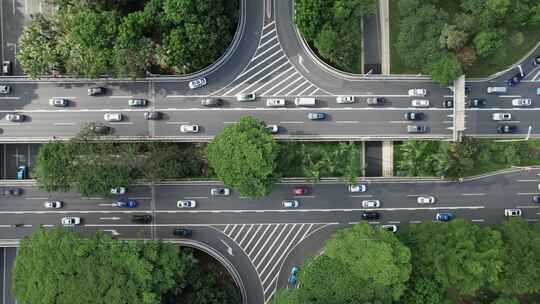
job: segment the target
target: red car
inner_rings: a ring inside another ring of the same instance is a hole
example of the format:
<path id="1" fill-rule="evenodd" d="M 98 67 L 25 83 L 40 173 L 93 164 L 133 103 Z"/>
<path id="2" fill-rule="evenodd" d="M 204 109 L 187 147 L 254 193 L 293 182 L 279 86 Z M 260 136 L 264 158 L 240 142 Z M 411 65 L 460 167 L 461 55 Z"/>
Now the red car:
<path id="1" fill-rule="evenodd" d="M 298 186 L 300 187 L 295 187 L 293 190 L 294 195 L 304 195 L 309 193 L 309 188 L 304 186 Z"/>

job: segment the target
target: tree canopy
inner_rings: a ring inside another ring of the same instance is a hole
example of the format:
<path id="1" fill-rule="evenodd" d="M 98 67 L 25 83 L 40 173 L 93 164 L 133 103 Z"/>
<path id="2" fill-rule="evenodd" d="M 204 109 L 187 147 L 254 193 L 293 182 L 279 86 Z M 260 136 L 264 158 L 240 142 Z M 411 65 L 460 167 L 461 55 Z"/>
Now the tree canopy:
<path id="1" fill-rule="evenodd" d="M 213 169 L 219 179 L 245 196 L 254 197 L 261 197 L 267 194 L 277 178 L 277 159 L 279 152 L 279 146 L 271 135 L 265 129 L 265 123 L 252 117 L 247 116 L 241 118 L 238 122 L 228 126 L 209 143 L 207 150 L 207 156 L 210 167 Z"/>

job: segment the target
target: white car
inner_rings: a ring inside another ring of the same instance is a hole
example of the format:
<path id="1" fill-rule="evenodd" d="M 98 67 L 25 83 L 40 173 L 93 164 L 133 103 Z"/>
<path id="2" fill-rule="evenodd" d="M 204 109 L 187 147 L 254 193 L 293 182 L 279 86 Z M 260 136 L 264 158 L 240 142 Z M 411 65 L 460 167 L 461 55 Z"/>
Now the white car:
<path id="1" fill-rule="evenodd" d="M 355 101 L 355 97 L 353 96 L 338 96 L 336 100 L 338 104 L 345 104 L 354 103 Z"/>
<path id="2" fill-rule="evenodd" d="M 80 224 L 80 217 L 65 217 L 61 219 L 61 224 L 64 226 L 71 226 Z"/>
<path id="3" fill-rule="evenodd" d="M 196 89 L 204 86 L 208 83 L 207 82 L 206 78 L 202 77 L 204 78 L 195 79 L 197 80 L 190 81 L 188 85 L 191 90 Z"/>
<path id="4" fill-rule="evenodd" d="M 115 187 L 110 189 L 110 193 L 114 195 L 122 195 L 126 193 L 126 188 L 124 187 Z"/>
<path id="5" fill-rule="evenodd" d="M 416 99 L 411 101 L 411 105 L 414 107 L 421 107 L 426 108 L 430 106 L 429 100 L 421 99 Z"/>
<path id="6" fill-rule="evenodd" d="M 365 208 L 376 208 L 380 207 L 380 201 L 378 200 L 363 200 L 362 203 L 362 207 Z"/>
<path id="7" fill-rule="evenodd" d="M 532 104 L 532 100 L 529 98 L 515 98 L 517 99 L 512 99 L 512 106 L 519 107 L 524 107 L 529 106 Z"/>
<path id="8" fill-rule="evenodd" d="M 49 103 L 51 106 L 60 107 L 64 107 L 68 106 L 69 101 L 67 99 L 59 98 L 51 98 L 50 100 L 49 98 Z"/>
<path id="9" fill-rule="evenodd" d="M 266 104 L 269 107 L 285 107 L 286 105 L 286 100 L 282 98 L 273 98 L 271 99 L 267 99 Z"/>
<path id="10" fill-rule="evenodd" d="M 63 203 L 60 201 L 47 201 L 44 203 L 44 207 L 47 208 L 57 208 L 55 209 L 61 208 L 63 207 Z"/>
<path id="11" fill-rule="evenodd" d="M 521 209 L 505 209 L 504 214 L 508 217 L 515 217 L 523 215 Z"/>
<path id="12" fill-rule="evenodd" d="M 298 208 L 299 204 L 300 203 L 296 200 L 286 200 L 282 201 L 282 206 L 285 208 Z"/>
<path id="13" fill-rule="evenodd" d="M 180 208 L 195 208 L 196 206 L 196 201 L 194 200 L 181 200 L 177 201 L 177 207 Z"/>
<path id="14" fill-rule="evenodd" d="M 512 118 L 510 113 L 493 113 L 492 115 L 492 119 L 495 121 L 504 121 L 511 120 L 511 118 Z"/>
<path id="15" fill-rule="evenodd" d="M 230 189 L 228 188 L 211 188 L 211 190 L 210 192 L 212 196 L 229 196 L 230 194 Z"/>
<path id="16" fill-rule="evenodd" d="M 265 128 L 269 133 L 273 134 L 277 134 L 279 131 L 279 126 L 277 125 L 268 125 Z"/>
<path id="17" fill-rule="evenodd" d="M 180 127 L 180 131 L 183 133 L 198 133 L 199 131 L 199 125 L 181 125 Z"/>
<path id="18" fill-rule="evenodd" d="M 240 93 L 236 95 L 237 100 L 240 101 L 254 101 L 256 99 L 256 95 L 253 93 Z"/>
<path id="19" fill-rule="evenodd" d="M 365 192 L 367 189 L 365 185 L 360 184 L 357 184 L 353 185 L 349 185 L 348 187 L 348 191 L 352 193 L 363 192 Z"/>
<path id="20" fill-rule="evenodd" d="M 104 120 L 107 121 L 113 122 L 117 122 L 122 120 L 122 114 L 120 113 L 107 113 L 105 114 L 104 115 Z"/>
<path id="21" fill-rule="evenodd" d="M 419 196 L 417 199 L 417 203 L 420 204 L 434 204 L 436 200 L 434 196 Z"/>
<path id="22" fill-rule="evenodd" d="M 11 91 L 11 87 L 8 85 L 0 85 L 0 94 L 9 94 Z"/>
<path id="23" fill-rule="evenodd" d="M 425 89 L 418 88 L 408 89 L 408 95 L 414 97 L 423 97 L 427 95 L 427 90 Z"/>
<path id="24" fill-rule="evenodd" d="M 11 114 L 7 114 L 5 117 L 6 120 L 12 122 L 21 122 L 25 120 L 25 116 L 21 114 L 17 114 L 13 113 Z"/>
<path id="25" fill-rule="evenodd" d="M 382 228 L 390 232 L 394 233 L 398 231 L 398 226 L 396 225 L 382 225 Z"/>

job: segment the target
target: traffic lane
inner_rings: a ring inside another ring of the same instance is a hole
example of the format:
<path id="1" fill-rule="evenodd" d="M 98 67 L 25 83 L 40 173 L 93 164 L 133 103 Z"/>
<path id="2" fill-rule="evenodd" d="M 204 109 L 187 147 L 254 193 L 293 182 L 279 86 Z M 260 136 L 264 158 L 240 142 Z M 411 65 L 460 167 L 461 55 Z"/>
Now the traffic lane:
<path id="1" fill-rule="evenodd" d="M 534 82 L 524 81 L 520 83 L 513 87 L 507 85 L 506 81 L 507 79 L 497 79 L 496 81 L 478 82 L 467 82 L 466 85 L 471 89 L 470 93 L 466 95 L 469 98 L 485 98 L 489 101 L 499 99 L 509 99 L 513 98 L 526 97 L 531 98 L 536 96 L 536 89 L 538 86 L 538 84 Z M 487 87 L 507 87 L 507 92 L 500 94 L 493 94 L 487 93 Z M 518 72 L 516 69 L 512 75 Z M 508 75 L 508 79 L 511 77 Z"/>
<path id="2" fill-rule="evenodd" d="M 148 122 L 144 118 L 144 110 L 124 110 L 120 111 L 116 110 L 88 111 L 70 111 L 66 110 L 62 111 L 40 112 L 17 112 L 26 115 L 26 121 L 17 123 L 6 121 L 4 117 L 7 113 L 0 114 L 0 127 L 3 131 L 0 137 L 51 137 L 56 136 L 61 137 L 76 136 L 82 128 L 90 123 L 99 123 L 110 126 L 114 135 L 131 136 L 148 136 L 149 132 Z M 123 117 L 122 121 L 118 122 L 106 122 L 104 119 L 104 113 L 121 113 Z"/>
<path id="3" fill-rule="evenodd" d="M 23 165 L 28 166 L 30 169 L 35 162 L 35 161 L 39 147 L 39 144 L 5 144 L 5 154 L 6 160 L 5 164 L 6 174 L 6 178 L 11 179 L 16 179 L 16 173 L 18 167 Z M 31 173 L 32 172 L 28 172 L 30 177 Z"/>
<path id="4" fill-rule="evenodd" d="M 530 125 L 531 129 L 531 133 L 536 134 L 540 133 L 540 123 L 537 118 L 540 110 L 540 108 L 534 108 L 530 107 L 528 108 L 510 108 L 494 110 L 492 109 L 479 109 L 469 110 L 466 112 L 467 118 L 466 129 L 465 133 L 478 135 L 487 134 L 497 134 L 497 126 L 501 124 L 505 124 L 517 126 L 517 130 L 516 134 L 528 134 Z M 511 120 L 505 121 L 495 121 L 492 117 L 494 113 L 511 113 Z M 505 136 L 516 136 L 511 134 Z"/>
<path id="5" fill-rule="evenodd" d="M 427 120 L 415 122 L 406 121 L 404 116 L 407 111 L 401 110 L 390 110 L 378 111 L 376 116 L 373 110 L 359 109 L 355 110 L 347 109 L 338 110 L 304 109 L 241 110 L 229 109 L 218 109 L 214 110 L 172 111 L 164 113 L 164 119 L 155 125 L 156 129 L 156 136 L 181 136 L 194 138 L 218 134 L 226 125 L 237 122 L 242 116 L 252 116 L 264 121 L 268 124 L 277 124 L 280 128 L 280 134 L 299 135 L 328 134 L 353 135 L 390 134 L 407 134 L 406 125 L 427 125 L 430 131 L 423 136 L 429 137 L 435 134 L 449 135 L 452 131 L 447 129 L 452 123 L 449 110 L 424 109 L 408 109 L 408 111 L 421 111 L 425 113 Z M 181 133 L 179 129 L 182 124 L 199 124 L 199 133 Z M 308 113 L 321 112 L 326 113 L 327 117 L 325 120 L 314 121 L 307 118 Z M 220 120 L 213 119 L 214 115 L 219 115 Z"/>
<path id="6" fill-rule="evenodd" d="M 14 298 L 12 293 L 13 273 L 13 269 L 17 253 L 18 247 L 5 247 L 4 250 L 4 278 L 3 287 L 4 285 L 3 304 L 15 304 L 17 303 Z"/>

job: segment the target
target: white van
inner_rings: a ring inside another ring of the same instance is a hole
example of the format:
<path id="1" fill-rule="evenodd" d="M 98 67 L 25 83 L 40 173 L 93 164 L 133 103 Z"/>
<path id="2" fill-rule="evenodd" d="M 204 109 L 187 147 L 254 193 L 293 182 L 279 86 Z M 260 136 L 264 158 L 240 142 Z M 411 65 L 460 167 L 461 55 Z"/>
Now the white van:
<path id="1" fill-rule="evenodd" d="M 312 106 L 316 106 L 316 100 L 317 99 L 309 97 L 311 98 L 302 97 L 304 98 L 295 98 L 295 105 L 298 106 L 303 106 L 307 107 Z"/>
<path id="2" fill-rule="evenodd" d="M 507 92 L 507 88 L 505 87 L 488 87 L 487 89 L 487 93 L 494 94 L 498 94 L 505 93 Z"/>

